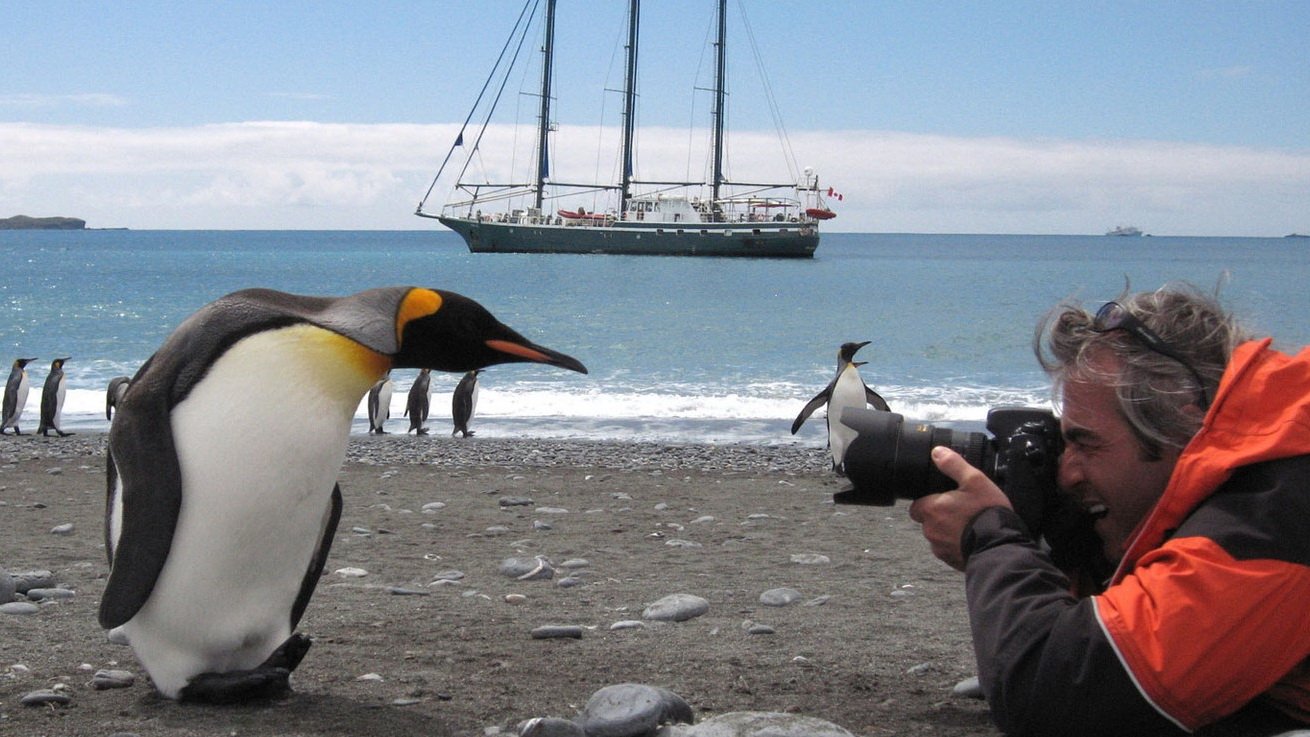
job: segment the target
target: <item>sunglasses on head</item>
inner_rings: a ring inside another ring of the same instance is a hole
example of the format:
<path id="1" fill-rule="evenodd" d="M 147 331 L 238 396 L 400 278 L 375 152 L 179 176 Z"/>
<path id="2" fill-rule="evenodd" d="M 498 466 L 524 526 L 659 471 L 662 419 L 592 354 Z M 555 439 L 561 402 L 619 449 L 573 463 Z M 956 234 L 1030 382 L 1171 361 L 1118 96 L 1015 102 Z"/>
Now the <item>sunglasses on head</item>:
<path id="1" fill-rule="evenodd" d="M 1092 327 L 1095 332 L 1101 333 L 1122 330 L 1133 336 L 1147 349 L 1176 361 L 1188 370 L 1197 382 L 1201 408 L 1205 410 L 1209 408 L 1209 400 L 1204 381 L 1194 367 L 1183 358 L 1173 346 L 1162 338 L 1117 302 L 1108 302 L 1099 309 L 1094 318 Z"/>

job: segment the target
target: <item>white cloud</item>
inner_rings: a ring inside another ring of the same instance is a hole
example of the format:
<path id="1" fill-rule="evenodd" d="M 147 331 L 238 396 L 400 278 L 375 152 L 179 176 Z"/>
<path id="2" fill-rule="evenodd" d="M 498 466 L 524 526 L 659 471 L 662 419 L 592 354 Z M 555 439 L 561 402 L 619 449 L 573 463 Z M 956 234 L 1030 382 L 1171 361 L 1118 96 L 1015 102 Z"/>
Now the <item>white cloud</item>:
<path id="1" fill-rule="evenodd" d="M 964 138 L 877 131 L 831 131 L 791 134 L 790 145 L 823 179 L 846 195 L 831 229 L 851 231 L 1097 233 L 1119 223 L 1133 223 L 1155 234 L 1276 235 L 1310 229 L 1310 152 L 1148 141 Z M 457 131 L 454 125 L 328 124 L 305 122 L 250 122 L 178 128 L 127 129 L 0 123 L 0 214 L 66 215 L 86 218 L 93 227 L 174 228 L 434 228 L 434 224 L 411 215 Z M 578 128 L 561 130 L 554 156 L 558 178 L 573 181 L 607 177 L 613 162 L 595 165 L 596 150 L 608 150 L 614 132 Z M 699 164 L 689 164 L 687 131 L 647 130 L 641 135 L 640 176 L 650 179 L 700 176 Z M 730 139 L 734 172 L 743 177 L 787 179 L 786 169 L 772 162 L 778 144 L 770 134 L 737 134 Z M 490 179 L 503 179 L 528 165 L 529 154 L 491 156 L 517 139 L 506 129 L 492 129 L 478 159 Z M 433 194 L 438 203 L 448 187 L 442 183 Z M 589 162 L 568 169 L 568 161 Z"/>

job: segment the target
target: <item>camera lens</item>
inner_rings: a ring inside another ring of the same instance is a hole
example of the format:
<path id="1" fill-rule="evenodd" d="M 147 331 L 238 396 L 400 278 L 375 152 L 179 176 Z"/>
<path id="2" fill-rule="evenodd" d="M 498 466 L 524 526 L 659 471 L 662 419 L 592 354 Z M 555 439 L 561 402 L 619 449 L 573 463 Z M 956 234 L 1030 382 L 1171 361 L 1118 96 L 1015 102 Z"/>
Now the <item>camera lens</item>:
<path id="1" fill-rule="evenodd" d="M 930 458 L 931 449 L 941 444 L 958 452 L 972 465 L 985 471 L 991 467 L 994 451 L 987 435 L 983 433 L 957 431 L 916 422 L 907 425 L 901 414 L 865 409 L 846 409 L 841 418 L 842 423 L 858 431 L 858 436 L 848 447 L 844 460 L 845 472 L 853 484 L 853 489 L 835 495 L 838 502 L 889 506 L 898 498 L 911 499 L 956 488 L 955 482 L 938 471 Z"/>

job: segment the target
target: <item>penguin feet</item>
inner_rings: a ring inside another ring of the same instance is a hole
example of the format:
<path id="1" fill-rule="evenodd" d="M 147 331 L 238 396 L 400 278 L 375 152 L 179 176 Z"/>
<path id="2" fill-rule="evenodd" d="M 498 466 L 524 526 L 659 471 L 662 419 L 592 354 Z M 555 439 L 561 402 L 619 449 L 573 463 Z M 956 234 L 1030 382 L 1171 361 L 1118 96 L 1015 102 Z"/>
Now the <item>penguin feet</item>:
<path id="1" fill-rule="evenodd" d="M 179 693 L 179 701 L 215 704 L 232 704 L 250 701 L 271 699 L 286 694 L 291 690 L 289 680 L 290 674 L 298 666 L 312 643 L 309 637 L 298 633 L 292 635 L 267 658 L 261 665 L 254 669 L 221 673 L 203 673 L 193 677 Z"/>

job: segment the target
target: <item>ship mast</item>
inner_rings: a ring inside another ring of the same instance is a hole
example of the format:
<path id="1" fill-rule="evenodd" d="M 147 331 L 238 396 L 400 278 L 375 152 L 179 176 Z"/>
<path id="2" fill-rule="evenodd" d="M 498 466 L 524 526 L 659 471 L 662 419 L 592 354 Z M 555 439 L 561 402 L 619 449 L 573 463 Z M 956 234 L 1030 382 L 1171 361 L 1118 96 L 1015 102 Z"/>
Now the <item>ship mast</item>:
<path id="1" fill-rule="evenodd" d="M 714 93 L 712 150 L 713 148 L 712 197 L 713 205 L 717 213 L 721 185 L 724 180 L 723 173 L 723 139 L 725 111 L 726 29 L 726 0 L 719 0 L 718 9 L 716 51 L 716 71 Z"/>
<path id="2" fill-rule="evenodd" d="M 630 0 L 625 85 L 621 158 L 622 166 L 618 212 L 620 218 L 624 217 L 631 194 L 631 187 L 633 171 L 633 139 L 636 121 L 635 109 L 640 5 L 640 0 Z"/>
<path id="3" fill-rule="evenodd" d="M 553 43 L 556 0 L 547 0 L 541 93 L 540 110 L 539 116 L 537 142 L 538 152 L 535 185 L 535 206 L 539 211 L 543 205 L 546 179 L 549 175 L 549 161 L 548 138 L 550 127 L 550 109 L 553 57 Z"/>

